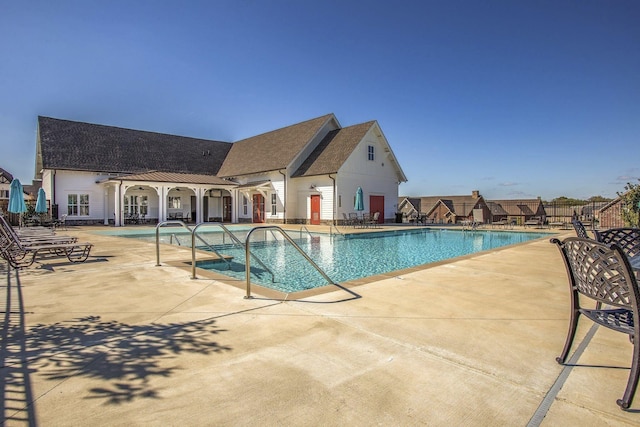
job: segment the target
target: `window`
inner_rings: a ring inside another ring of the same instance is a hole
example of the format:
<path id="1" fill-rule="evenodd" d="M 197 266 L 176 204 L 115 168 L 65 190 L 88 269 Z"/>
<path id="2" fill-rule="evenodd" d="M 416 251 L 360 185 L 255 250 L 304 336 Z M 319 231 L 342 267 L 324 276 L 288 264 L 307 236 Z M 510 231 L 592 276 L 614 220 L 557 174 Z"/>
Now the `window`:
<path id="1" fill-rule="evenodd" d="M 125 214 L 135 214 L 146 215 L 148 212 L 148 196 L 144 195 L 139 196 L 137 195 L 130 196 L 125 196 L 124 201 L 124 210 Z M 170 206 L 171 208 L 171 201 Z"/>
<path id="2" fill-rule="evenodd" d="M 89 194 L 68 194 L 67 211 L 68 216 L 89 216 Z"/>
<path id="3" fill-rule="evenodd" d="M 368 160 L 370 161 L 374 161 L 375 158 L 374 153 L 374 147 L 373 145 L 369 145 L 368 148 Z"/>
<path id="4" fill-rule="evenodd" d="M 243 214 L 246 215 L 247 215 L 248 211 L 248 201 L 247 197 L 243 195 Z"/>
<path id="5" fill-rule="evenodd" d="M 277 215 L 277 196 L 274 192 L 272 195 L 271 193 L 271 215 L 273 215 L 273 216 Z"/>
<path id="6" fill-rule="evenodd" d="M 338 198 L 338 207 L 342 207 L 342 202 L 341 195 L 339 195 Z"/>
<path id="7" fill-rule="evenodd" d="M 181 209 L 181 198 L 179 197 L 169 196 L 168 199 L 168 207 L 171 209 Z"/>
<path id="8" fill-rule="evenodd" d="M 8 199 L 9 197 L 9 191 L 7 190 L 0 190 L 0 198 L 4 199 Z"/>

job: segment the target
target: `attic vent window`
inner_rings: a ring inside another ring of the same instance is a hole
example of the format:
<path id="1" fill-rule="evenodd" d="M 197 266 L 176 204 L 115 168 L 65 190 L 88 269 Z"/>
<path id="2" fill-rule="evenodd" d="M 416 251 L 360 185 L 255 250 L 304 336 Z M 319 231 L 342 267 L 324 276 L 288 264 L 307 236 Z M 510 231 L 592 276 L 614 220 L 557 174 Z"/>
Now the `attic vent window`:
<path id="1" fill-rule="evenodd" d="M 374 152 L 374 147 L 373 145 L 369 145 L 368 148 L 368 160 L 370 161 L 374 161 L 375 157 Z"/>

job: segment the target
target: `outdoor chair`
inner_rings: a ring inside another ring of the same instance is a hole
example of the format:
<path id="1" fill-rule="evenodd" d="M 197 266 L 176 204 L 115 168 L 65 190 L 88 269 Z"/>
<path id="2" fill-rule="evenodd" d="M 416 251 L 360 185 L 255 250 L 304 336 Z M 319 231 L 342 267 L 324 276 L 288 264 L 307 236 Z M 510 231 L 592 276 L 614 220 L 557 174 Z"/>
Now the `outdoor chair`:
<path id="1" fill-rule="evenodd" d="M 346 213 L 343 212 L 342 214 L 343 216 L 343 222 L 344 226 L 350 226 L 354 225 L 353 222 L 353 220 L 348 217 Z"/>
<path id="2" fill-rule="evenodd" d="M 577 235 L 577 237 L 584 238 L 589 238 L 589 236 L 585 227 L 581 221 L 573 218 L 572 223 Z"/>
<path id="3" fill-rule="evenodd" d="M 542 226 L 542 219 L 538 217 L 531 217 L 530 219 L 525 221 L 524 224 L 525 227 L 530 226 L 538 227 Z"/>
<path id="4" fill-rule="evenodd" d="M 88 258 L 92 245 L 89 243 L 76 243 L 78 242 L 67 243 L 51 240 L 29 241 L 24 242 L 14 233 L 12 233 L 10 228 L 4 226 L 4 221 L 0 221 L 0 256 L 6 260 L 12 268 L 18 269 L 28 267 L 32 265 L 38 255 L 45 255 L 57 257 L 65 257 L 71 262 L 83 262 Z"/>
<path id="5" fill-rule="evenodd" d="M 350 224 L 355 227 L 358 225 L 360 225 L 362 222 L 358 217 L 357 213 L 349 213 Z"/>
<path id="6" fill-rule="evenodd" d="M 615 243 L 608 245 L 589 238 L 571 237 L 561 241 L 556 238 L 550 240 L 559 248 L 565 264 L 569 283 L 571 315 L 567 337 L 562 353 L 556 360 L 559 364 L 565 364 L 575 336 L 579 319 L 582 315 L 599 325 L 628 335 L 633 346 L 631 369 L 623 397 L 617 400 L 617 404 L 623 409 L 628 409 L 633 400 L 640 374 L 640 346 L 638 342 L 640 335 L 640 321 L 639 314 L 640 300 L 637 279 L 622 248 Z M 595 309 L 587 308 L 582 303 L 583 298 L 595 304 Z M 601 308 L 604 303 L 608 308 Z"/>
<path id="7" fill-rule="evenodd" d="M 640 255 L 640 228 L 615 228 L 602 231 L 594 230 L 595 240 L 596 240 L 602 243 L 609 244 L 615 244 L 621 248 L 626 255 L 630 258 Z"/>
<path id="8" fill-rule="evenodd" d="M 378 222 L 380 214 L 380 212 L 376 212 L 371 216 L 372 215 L 369 216 L 368 225 L 373 228 L 377 228 L 379 226 Z"/>

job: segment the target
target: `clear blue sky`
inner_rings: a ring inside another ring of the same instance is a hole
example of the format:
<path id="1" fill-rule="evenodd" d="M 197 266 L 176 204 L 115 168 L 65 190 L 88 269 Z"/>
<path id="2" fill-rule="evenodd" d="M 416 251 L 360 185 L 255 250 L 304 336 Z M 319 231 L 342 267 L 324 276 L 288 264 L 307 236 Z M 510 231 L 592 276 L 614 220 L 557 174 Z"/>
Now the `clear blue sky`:
<path id="1" fill-rule="evenodd" d="M 219 1 L 99 0 L 0 1 L 0 166 L 28 184 L 34 176 L 35 136 L 38 115 L 210 139 L 234 141 L 333 112 L 344 127 L 377 119 L 410 181 L 400 186 L 400 195 L 462 195 L 477 189 L 487 198 L 616 196 L 627 182 L 637 183 L 640 173 L 640 2 L 632 0 L 465 1 L 447 0 L 385 1 L 223 0 Z"/>

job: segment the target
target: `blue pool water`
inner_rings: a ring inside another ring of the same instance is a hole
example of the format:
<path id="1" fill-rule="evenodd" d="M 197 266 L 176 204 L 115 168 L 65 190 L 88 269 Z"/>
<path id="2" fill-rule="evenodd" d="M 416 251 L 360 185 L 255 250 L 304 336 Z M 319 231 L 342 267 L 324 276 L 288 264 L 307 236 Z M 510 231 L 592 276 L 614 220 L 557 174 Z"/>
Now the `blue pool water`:
<path id="1" fill-rule="evenodd" d="M 287 232 L 296 242 L 333 281 L 338 283 L 430 263 L 549 236 L 549 233 L 526 233 L 495 231 L 469 231 L 423 228 L 425 229 L 334 236 L 293 232 Z M 293 292 L 320 287 L 327 284 L 325 279 L 289 244 L 279 234 L 261 230 L 253 233 L 251 241 L 251 251 L 272 273 L 276 281 L 272 282 L 272 275 L 252 258 L 251 262 L 252 282 L 284 292 Z M 220 253 L 233 257 L 230 264 L 218 261 L 198 260 L 197 266 L 243 280 L 245 279 L 245 248 L 233 245 L 228 237 L 219 232 L 207 232 L 198 234 Z M 190 246 L 190 235 L 175 229 L 161 229 L 161 242 Z M 155 233 L 142 235 L 131 229 L 123 236 L 138 238 L 155 242 Z M 229 227 L 242 243 L 251 227 Z M 201 241 L 196 243 L 200 249 L 208 249 Z"/>

